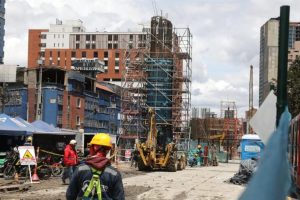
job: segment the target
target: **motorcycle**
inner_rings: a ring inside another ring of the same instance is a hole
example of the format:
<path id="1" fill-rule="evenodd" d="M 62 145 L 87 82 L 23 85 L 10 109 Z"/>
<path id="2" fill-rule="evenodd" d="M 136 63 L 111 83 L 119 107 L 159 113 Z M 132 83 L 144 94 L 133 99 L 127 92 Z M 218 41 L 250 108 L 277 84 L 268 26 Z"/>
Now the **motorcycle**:
<path id="1" fill-rule="evenodd" d="M 21 165 L 20 162 L 19 158 L 18 151 L 14 150 L 15 151 L 11 152 L 7 155 L 7 159 L 5 165 L 5 167 L 3 173 L 3 177 L 6 179 L 10 179 L 14 178 L 15 175 L 18 171 L 18 175 L 21 177 L 25 177 L 28 178 L 29 176 L 28 166 L 24 165 Z M 37 163 L 37 174 L 40 179 L 49 179 L 51 176 L 52 171 L 50 167 L 42 160 L 41 161 Z M 31 168 L 31 172 L 34 172 L 35 165 L 31 165 L 30 168 Z"/>

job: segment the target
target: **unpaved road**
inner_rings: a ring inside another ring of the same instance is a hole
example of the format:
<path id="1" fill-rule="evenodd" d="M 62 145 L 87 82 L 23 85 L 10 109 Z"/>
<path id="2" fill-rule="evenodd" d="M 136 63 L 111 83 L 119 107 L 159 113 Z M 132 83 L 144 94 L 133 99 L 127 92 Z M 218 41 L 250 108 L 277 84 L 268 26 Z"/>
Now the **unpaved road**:
<path id="1" fill-rule="evenodd" d="M 216 167 L 201 167 L 187 168 L 186 170 L 175 172 L 154 172 L 139 176 L 124 179 L 124 187 L 131 187 L 136 186 L 150 189 L 146 192 L 142 192 L 135 197 L 129 200 L 178 200 L 233 200 L 238 199 L 239 196 L 244 189 L 244 186 L 235 185 L 224 182 L 234 175 L 238 170 L 239 164 L 221 164 Z"/>
<path id="2" fill-rule="evenodd" d="M 234 200 L 238 198 L 239 194 L 243 191 L 244 187 L 223 182 L 233 176 L 238 170 L 238 164 L 221 164 L 216 167 L 201 167 L 187 168 L 186 170 L 175 172 L 164 172 L 160 171 L 144 173 L 135 170 L 127 165 L 119 166 L 119 170 L 122 172 L 125 191 L 126 196 L 126 200 L 195 200 Z M 24 192 L 4 193 L 0 193 L 0 200 L 13 199 L 35 200 L 47 199 L 52 200 L 65 199 L 65 193 L 67 186 L 61 184 L 61 178 L 52 178 L 49 180 L 43 181 L 39 184 L 33 184 L 29 191 Z M 1 184 L 2 179 L 0 179 Z"/>

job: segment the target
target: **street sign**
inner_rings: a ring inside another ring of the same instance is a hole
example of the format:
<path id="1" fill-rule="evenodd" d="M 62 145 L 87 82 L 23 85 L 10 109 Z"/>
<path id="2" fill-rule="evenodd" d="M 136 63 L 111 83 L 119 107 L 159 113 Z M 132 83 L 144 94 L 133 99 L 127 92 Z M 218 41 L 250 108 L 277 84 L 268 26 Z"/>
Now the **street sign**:
<path id="1" fill-rule="evenodd" d="M 34 146 L 19 146 L 18 148 L 19 152 L 20 160 L 21 165 L 35 165 L 37 164 L 35 154 Z"/>

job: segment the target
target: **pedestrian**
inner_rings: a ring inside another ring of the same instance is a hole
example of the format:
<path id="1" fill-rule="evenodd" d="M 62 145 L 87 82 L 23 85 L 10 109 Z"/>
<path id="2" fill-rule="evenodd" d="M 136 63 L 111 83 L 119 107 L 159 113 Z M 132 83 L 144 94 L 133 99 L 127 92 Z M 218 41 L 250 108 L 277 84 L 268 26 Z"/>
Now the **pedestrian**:
<path id="1" fill-rule="evenodd" d="M 72 139 L 66 147 L 65 146 L 64 153 L 64 169 L 62 177 L 62 181 L 64 185 L 66 183 L 66 179 L 69 179 L 70 182 L 72 175 L 75 169 L 78 164 L 78 156 L 75 148 L 77 143 L 76 140 Z"/>
<path id="2" fill-rule="evenodd" d="M 199 144 L 197 147 L 197 152 L 200 160 L 199 163 L 200 161 L 200 166 L 202 166 L 203 162 L 203 155 L 202 146 Z"/>
<path id="3" fill-rule="evenodd" d="M 112 145 L 111 139 L 109 135 L 104 133 L 100 133 L 95 135 L 92 139 L 90 143 L 90 156 L 86 159 L 85 163 L 78 166 L 74 173 L 71 181 L 66 193 L 67 200 L 83 199 L 114 200 L 125 200 L 125 198 L 122 180 L 120 172 L 111 166 L 110 161 L 106 156 L 111 149 Z"/>

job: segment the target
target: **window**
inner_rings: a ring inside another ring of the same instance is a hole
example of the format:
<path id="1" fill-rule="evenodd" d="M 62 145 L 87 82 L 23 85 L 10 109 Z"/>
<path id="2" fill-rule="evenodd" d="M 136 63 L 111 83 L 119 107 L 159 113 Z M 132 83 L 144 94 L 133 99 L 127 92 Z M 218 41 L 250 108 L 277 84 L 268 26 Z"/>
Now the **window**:
<path id="1" fill-rule="evenodd" d="M 119 60 L 115 60 L 115 66 L 119 66 Z"/>
<path id="2" fill-rule="evenodd" d="M 86 52 L 84 50 L 82 53 L 82 57 L 85 58 L 86 58 Z"/>
<path id="3" fill-rule="evenodd" d="M 60 46 L 58 42 L 58 48 Z"/>
<path id="4" fill-rule="evenodd" d="M 106 50 L 104 53 L 104 57 L 107 58 L 108 58 L 108 52 Z"/>
<path id="5" fill-rule="evenodd" d="M 86 45 L 86 49 L 90 49 L 90 43 L 87 43 Z"/>
<path id="6" fill-rule="evenodd" d="M 76 49 L 79 49 L 79 43 L 76 43 Z"/>
<path id="7" fill-rule="evenodd" d="M 54 39 L 56 37 L 55 33 L 54 35 Z"/>
<path id="8" fill-rule="evenodd" d="M 114 35 L 113 39 L 114 37 L 114 41 L 118 41 L 118 35 Z"/>
<path id="9" fill-rule="evenodd" d="M 60 57 L 60 51 L 57 52 L 58 57 Z"/>
<path id="10" fill-rule="evenodd" d="M 42 47 L 46 47 L 46 43 L 40 43 L 39 46 Z"/>
<path id="11" fill-rule="evenodd" d="M 40 37 L 42 39 L 46 39 L 47 34 L 46 36 L 46 34 L 41 34 Z"/>
<path id="12" fill-rule="evenodd" d="M 52 56 L 52 51 L 49 52 L 50 56 L 51 58 Z"/>
<path id="13" fill-rule="evenodd" d="M 133 41 L 133 35 L 130 35 L 129 40 L 132 41 Z"/>
<path id="14" fill-rule="evenodd" d="M 105 78 L 102 80 L 106 81 L 110 81 L 110 78 Z"/>
<path id="15" fill-rule="evenodd" d="M 108 66 L 108 61 L 106 59 L 104 62 L 104 66 Z"/>
<path id="16" fill-rule="evenodd" d="M 119 58 L 119 52 L 116 52 L 115 54 L 115 58 Z"/>
<path id="17" fill-rule="evenodd" d="M 39 52 L 39 56 L 41 57 L 45 57 L 45 52 L 43 51 L 41 52 Z"/>
<path id="18" fill-rule="evenodd" d="M 116 43 L 114 43 L 113 46 L 114 49 L 118 49 L 118 44 Z"/>
<path id="19" fill-rule="evenodd" d="M 97 58 L 98 58 L 98 52 L 96 51 L 92 54 L 95 55 L 92 57 Z"/>
<path id="20" fill-rule="evenodd" d="M 57 66 L 60 66 L 60 60 L 57 61 Z"/>
<path id="21" fill-rule="evenodd" d="M 92 49 L 96 49 L 96 45 L 94 44 L 92 44 Z"/>
<path id="22" fill-rule="evenodd" d="M 76 103 L 76 107 L 79 108 L 81 107 L 81 99 L 79 98 L 77 98 Z"/>
<path id="23" fill-rule="evenodd" d="M 112 44 L 110 42 L 108 45 L 108 49 L 112 49 Z"/>
<path id="24" fill-rule="evenodd" d="M 76 125 L 79 126 L 80 126 L 81 121 L 80 123 L 80 117 L 78 116 L 76 116 Z"/>
<path id="25" fill-rule="evenodd" d="M 76 57 L 76 52 L 74 51 L 71 52 L 71 57 Z"/>
<path id="26" fill-rule="evenodd" d="M 96 35 L 92 35 L 92 41 L 95 41 L 96 39 Z"/>
<path id="27" fill-rule="evenodd" d="M 80 41 L 80 35 L 76 35 L 76 41 Z"/>
<path id="28" fill-rule="evenodd" d="M 129 43 L 128 45 L 129 49 L 132 49 L 133 47 L 132 43 Z"/>
<path id="29" fill-rule="evenodd" d="M 86 35 L 86 41 L 90 41 L 90 35 Z"/>
<path id="30" fill-rule="evenodd" d="M 55 47 L 56 46 L 54 42 L 53 46 Z"/>
<path id="31" fill-rule="evenodd" d="M 119 73 L 119 69 L 115 69 L 115 73 Z"/>
<path id="32" fill-rule="evenodd" d="M 108 35 L 108 41 L 112 41 L 112 35 Z"/>

